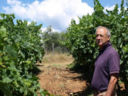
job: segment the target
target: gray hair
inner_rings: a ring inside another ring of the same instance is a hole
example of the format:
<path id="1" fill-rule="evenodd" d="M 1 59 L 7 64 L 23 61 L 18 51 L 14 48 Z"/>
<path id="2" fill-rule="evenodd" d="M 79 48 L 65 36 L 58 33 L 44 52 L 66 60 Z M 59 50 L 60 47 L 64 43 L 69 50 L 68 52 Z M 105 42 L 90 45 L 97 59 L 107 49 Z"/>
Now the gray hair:
<path id="1" fill-rule="evenodd" d="M 107 36 L 110 37 L 111 35 L 110 30 L 106 27 L 102 26 L 98 26 L 97 28 L 96 26 L 96 32 L 97 30 L 97 29 L 101 28 L 105 28 L 107 31 Z"/>

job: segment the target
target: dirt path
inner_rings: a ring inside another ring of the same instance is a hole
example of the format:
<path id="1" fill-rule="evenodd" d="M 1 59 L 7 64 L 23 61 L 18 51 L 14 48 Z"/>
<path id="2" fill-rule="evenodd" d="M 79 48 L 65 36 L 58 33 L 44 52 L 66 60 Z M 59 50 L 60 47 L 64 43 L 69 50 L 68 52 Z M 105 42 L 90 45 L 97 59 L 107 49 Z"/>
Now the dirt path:
<path id="1" fill-rule="evenodd" d="M 82 91 L 86 88 L 86 82 L 82 80 L 81 80 L 78 78 L 82 75 L 80 74 L 71 72 L 71 71 L 66 68 L 66 66 L 72 62 L 73 62 L 73 58 L 72 60 L 71 57 L 68 56 L 64 61 L 65 62 L 61 62 L 64 60 L 60 59 L 62 60 L 51 60 L 54 62 L 49 62 L 49 64 L 45 62 L 42 64 L 45 66 L 41 66 L 39 67 L 42 71 L 39 75 L 41 87 L 44 89 L 48 90 L 48 92 L 55 95 L 68 96 L 74 96 L 71 94 Z M 57 62 L 58 61 L 60 62 Z"/>
<path id="2" fill-rule="evenodd" d="M 67 70 L 67 65 L 72 63 L 75 60 L 72 57 L 67 54 L 48 54 L 44 56 L 42 64 L 41 63 L 39 67 L 41 71 L 41 73 L 37 76 L 39 77 L 39 81 L 41 85 L 42 88 L 48 90 L 49 93 L 59 96 L 93 96 L 92 93 L 87 94 L 87 93 L 87 89 L 85 93 L 86 86 L 86 82 L 84 80 L 80 80 L 81 74 L 75 73 L 71 71 L 68 68 Z M 123 83 L 120 84 L 120 85 L 122 92 L 125 88 Z M 123 96 L 128 96 L 128 95 L 120 95 Z M 124 93 L 126 92 L 122 93 L 123 94 L 126 94 Z M 89 93 L 90 91 L 90 90 L 88 91 Z M 75 93 L 77 94 L 74 94 Z"/>

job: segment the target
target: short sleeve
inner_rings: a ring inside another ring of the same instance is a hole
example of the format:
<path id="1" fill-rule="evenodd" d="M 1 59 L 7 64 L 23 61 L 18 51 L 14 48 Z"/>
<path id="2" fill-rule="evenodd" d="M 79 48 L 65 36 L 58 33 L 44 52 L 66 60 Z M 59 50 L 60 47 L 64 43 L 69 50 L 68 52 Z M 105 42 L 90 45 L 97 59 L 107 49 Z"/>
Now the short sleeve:
<path id="1" fill-rule="evenodd" d="M 110 74 L 117 73 L 119 73 L 120 69 L 120 59 L 118 53 L 115 51 L 111 53 L 109 57 L 109 62 L 108 60 L 109 64 L 109 70 Z"/>

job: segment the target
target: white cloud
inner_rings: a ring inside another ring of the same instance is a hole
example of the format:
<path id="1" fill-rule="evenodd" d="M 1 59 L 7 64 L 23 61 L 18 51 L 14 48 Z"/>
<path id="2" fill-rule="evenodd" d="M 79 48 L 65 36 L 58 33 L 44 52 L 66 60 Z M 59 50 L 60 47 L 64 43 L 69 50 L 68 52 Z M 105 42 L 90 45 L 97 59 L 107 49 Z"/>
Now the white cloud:
<path id="1" fill-rule="evenodd" d="M 107 6 L 103 9 L 105 10 L 108 9 L 106 10 L 112 11 L 115 7 L 115 5 L 111 6 Z"/>
<path id="2" fill-rule="evenodd" d="M 93 8 L 92 8 L 84 2 L 83 2 L 80 0 L 43 0 L 39 2 L 40 1 L 36 0 L 30 4 L 26 4 L 22 2 L 19 1 L 21 0 L 7 0 L 7 2 L 9 5 L 8 7 L 4 7 L 5 12 L 8 13 L 13 13 L 17 16 L 23 19 L 27 19 L 41 23 L 42 23 L 48 26 L 49 25 L 51 25 L 54 29 L 61 30 L 65 30 L 63 29 L 67 28 L 71 21 L 71 19 L 75 19 L 78 23 L 78 16 L 80 17 L 87 14 L 91 14 L 93 12 Z"/>
<path id="3" fill-rule="evenodd" d="M 11 5 L 18 5 L 22 3 L 17 0 L 7 0 L 7 3 Z"/>
<path id="4" fill-rule="evenodd" d="M 108 7 L 107 5 L 104 9 L 105 13 L 106 11 L 106 9 L 110 11 L 114 10 L 115 6 L 115 5 Z M 119 6 L 118 11 L 120 14 L 121 9 Z M 125 11 L 127 9 L 125 6 Z"/>
<path id="5" fill-rule="evenodd" d="M 51 28 L 51 32 L 61 32 L 61 30 L 55 29 L 52 27 Z M 47 27 L 43 27 L 41 28 L 42 32 L 46 32 L 47 31 Z"/>

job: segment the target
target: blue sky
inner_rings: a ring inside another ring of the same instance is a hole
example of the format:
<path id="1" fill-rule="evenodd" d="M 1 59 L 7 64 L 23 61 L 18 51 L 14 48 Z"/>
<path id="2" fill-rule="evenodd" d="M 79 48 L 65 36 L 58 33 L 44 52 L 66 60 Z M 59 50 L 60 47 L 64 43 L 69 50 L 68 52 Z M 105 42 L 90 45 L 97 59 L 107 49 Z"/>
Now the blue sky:
<path id="1" fill-rule="evenodd" d="M 51 25 L 55 31 L 62 31 L 66 29 L 69 25 L 71 21 L 71 19 L 75 19 L 77 23 L 78 21 L 79 23 L 78 16 L 80 17 L 84 15 L 91 14 L 93 13 L 93 0 L 0 0 L 0 12 L 5 13 L 14 13 L 16 17 L 16 18 L 24 20 L 28 20 L 28 22 L 34 21 L 38 23 L 39 24 L 43 24 L 42 30 L 45 30 L 47 26 Z M 99 0 L 101 4 L 102 5 L 103 5 L 105 9 L 113 10 L 115 4 L 119 4 L 120 6 L 121 0 Z"/>

